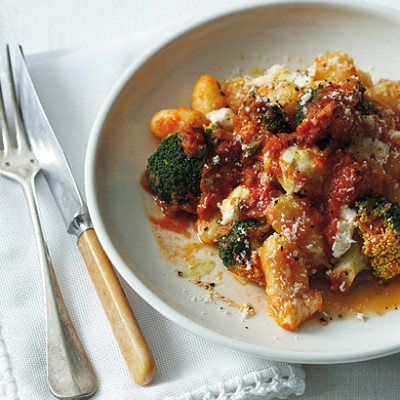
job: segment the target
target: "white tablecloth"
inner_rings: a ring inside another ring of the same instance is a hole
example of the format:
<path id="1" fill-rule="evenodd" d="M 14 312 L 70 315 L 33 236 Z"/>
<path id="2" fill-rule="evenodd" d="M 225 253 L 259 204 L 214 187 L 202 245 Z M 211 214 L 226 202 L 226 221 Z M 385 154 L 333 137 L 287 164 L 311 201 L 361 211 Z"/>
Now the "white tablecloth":
<path id="1" fill-rule="evenodd" d="M 56 2 L 52 0 L 33 1 L 29 0 L 5 0 L 19 41 L 24 45 L 25 53 L 30 56 L 31 65 L 40 64 L 41 60 L 54 58 L 56 64 L 63 61 L 61 56 L 80 47 L 89 47 L 115 43 L 115 47 L 124 45 L 119 43 L 129 40 L 140 42 L 144 37 L 156 40 L 160 27 L 178 30 L 184 25 L 220 9 L 226 9 L 242 4 L 243 0 L 203 0 L 199 1 L 177 0 L 154 0 L 148 1 L 136 0 L 88 0 L 84 1 L 74 0 L 61 0 Z M 400 354 L 380 359 L 354 364 L 323 366 L 317 365 L 304 365 L 306 374 L 306 391 L 299 399 L 316 400 L 352 399 L 357 400 L 393 399 L 400 398 Z M 83 159 L 70 160 L 79 186 L 83 190 Z M 56 102 L 52 102 L 51 96 L 47 96 L 45 107 L 49 117 L 59 115 Z M 75 125 L 89 133 L 91 127 L 89 122 L 77 121 Z M 396 0 L 375 1 L 399 9 L 400 5 Z M 67 85 L 69 82 L 53 82 L 58 85 Z M 7 212 L 24 212 L 20 210 L 8 210 Z M 68 262 L 74 262 L 74 258 L 69 257 Z M 55 255 L 61 259 L 66 255 Z M 105 95 L 108 87 L 103 87 Z M 62 125 L 62 120 L 58 119 L 58 124 Z M 74 135 L 78 138 L 79 134 L 75 131 Z M 68 242 L 69 238 L 63 239 Z"/>

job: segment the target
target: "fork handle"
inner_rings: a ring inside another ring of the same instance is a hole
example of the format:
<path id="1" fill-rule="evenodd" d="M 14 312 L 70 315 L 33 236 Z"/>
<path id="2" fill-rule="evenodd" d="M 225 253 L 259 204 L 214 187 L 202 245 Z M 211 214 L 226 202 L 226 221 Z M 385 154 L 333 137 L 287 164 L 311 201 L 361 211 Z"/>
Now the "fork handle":
<path id="1" fill-rule="evenodd" d="M 85 263 L 113 332 L 133 380 L 140 385 L 148 385 L 152 380 L 156 371 L 156 364 L 127 299 L 111 263 L 100 244 L 94 229 L 90 228 L 82 233 L 78 239 L 78 246 L 83 257 Z"/>
<path id="2" fill-rule="evenodd" d="M 64 303 L 57 281 L 43 233 L 38 210 L 33 177 L 29 180 L 22 182 L 24 187 L 33 223 L 41 267 L 45 297 L 46 319 L 46 340 L 47 374 L 48 385 L 52 393 L 59 398 L 88 398 L 96 392 L 98 385 L 97 379 L 91 364 L 76 332 Z"/>

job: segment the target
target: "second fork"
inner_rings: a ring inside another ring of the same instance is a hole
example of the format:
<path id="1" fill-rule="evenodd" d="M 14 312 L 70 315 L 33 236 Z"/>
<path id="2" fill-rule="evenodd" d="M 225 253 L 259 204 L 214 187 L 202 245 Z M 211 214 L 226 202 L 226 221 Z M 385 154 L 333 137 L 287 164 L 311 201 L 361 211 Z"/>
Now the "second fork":
<path id="1" fill-rule="evenodd" d="M 98 382 L 93 369 L 71 321 L 60 292 L 44 237 L 37 204 L 35 189 L 35 178 L 41 170 L 30 148 L 26 135 L 18 104 L 13 75 L 9 47 L 6 47 L 5 77 L 9 84 L 10 100 L 8 104 L 13 111 L 15 128 L 15 141 L 13 140 L 7 119 L 4 97 L 0 79 L 0 120 L 3 149 L 0 148 L 0 173 L 21 184 L 25 192 L 31 215 L 35 233 L 42 273 L 44 288 L 46 316 L 46 337 L 47 377 L 50 390 L 57 397 L 63 399 L 76 399 L 89 397 L 97 391 Z"/>

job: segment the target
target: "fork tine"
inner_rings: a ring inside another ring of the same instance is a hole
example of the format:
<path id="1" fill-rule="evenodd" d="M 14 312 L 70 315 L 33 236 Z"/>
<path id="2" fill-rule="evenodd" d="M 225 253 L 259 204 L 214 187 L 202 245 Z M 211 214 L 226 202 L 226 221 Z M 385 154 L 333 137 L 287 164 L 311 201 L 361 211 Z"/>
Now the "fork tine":
<path id="1" fill-rule="evenodd" d="M 22 119 L 16 93 L 15 84 L 12 66 L 10 51 L 9 45 L 6 46 L 7 54 L 7 62 L 8 72 L 10 80 L 11 92 L 11 99 L 13 110 L 14 117 L 16 138 L 17 148 L 18 151 L 21 151 L 23 147 L 30 148 L 28 141 L 26 133 Z"/>
<path id="2" fill-rule="evenodd" d="M 7 120 L 4 103 L 2 92 L 2 86 L 0 81 L 0 115 L 1 129 L 1 133 L 3 145 L 3 149 L 4 155 L 8 155 L 11 145 L 11 139 L 9 127 Z"/>
<path id="3" fill-rule="evenodd" d="M 77 334 L 68 313 L 59 288 L 45 239 L 38 208 L 35 182 L 35 178 L 41 169 L 34 156 L 27 136 L 22 118 L 17 95 L 11 59 L 10 46 L 0 48 L 0 54 L 6 49 L 6 55 L 4 60 L 5 74 L 4 82 L 9 81 L 0 90 L 0 120 L 4 146 L 7 152 L 0 150 L 0 174 L 12 179 L 20 184 L 24 190 L 29 207 L 35 233 L 42 274 L 45 304 L 46 347 L 47 377 L 49 387 L 54 396 L 62 399 L 71 398 L 87 398 L 95 393 L 98 385 L 96 375 Z M 14 125 L 10 119 L 11 107 L 14 115 Z M 20 78 L 15 74 L 16 82 Z"/>

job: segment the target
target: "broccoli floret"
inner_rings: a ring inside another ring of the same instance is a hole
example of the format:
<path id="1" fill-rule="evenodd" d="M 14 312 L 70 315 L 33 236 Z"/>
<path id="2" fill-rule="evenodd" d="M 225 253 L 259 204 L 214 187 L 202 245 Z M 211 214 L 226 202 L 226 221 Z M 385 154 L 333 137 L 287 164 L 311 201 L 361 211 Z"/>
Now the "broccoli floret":
<path id="1" fill-rule="evenodd" d="M 357 207 L 361 218 L 367 218 L 373 216 L 373 217 L 382 218 L 383 224 L 394 231 L 400 232 L 400 205 L 383 198 L 370 196 L 367 196 L 362 199 L 356 202 Z"/>
<path id="2" fill-rule="evenodd" d="M 284 112 L 279 105 L 272 105 L 264 116 L 262 121 L 266 126 L 269 131 L 273 133 L 289 133 L 292 131 L 290 123 Z"/>
<path id="3" fill-rule="evenodd" d="M 262 243 L 260 236 L 264 236 L 266 227 L 264 223 L 258 221 L 253 219 L 252 220 L 236 221 L 230 231 L 219 239 L 219 255 L 224 265 L 232 272 L 237 275 L 261 284 L 265 284 L 265 278 L 258 258 L 253 256 L 253 251 L 257 249 Z"/>
<path id="4" fill-rule="evenodd" d="M 178 132 L 163 139 L 160 145 L 148 160 L 146 172 L 147 180 L 153 193 L 159 198 L 170 205 L 179 205 L 196 204 L 201 193 L 200 188 L 201 174 L 205 163 L 204 152 L 197 157 L 190 157 L 186 155 L 180 143 Z"/>
<path id="5" fill-rule="evenodd" d="M 383 198 L 368 196 L 356 202 L 359 218 L 358 224 L 359 230 L 363 239 L 363 253 L 369 257 L 371 266 L 373 270 L 374 275 L 382 279 L 391 279 L 400 273 L 400 205 Z"/>

